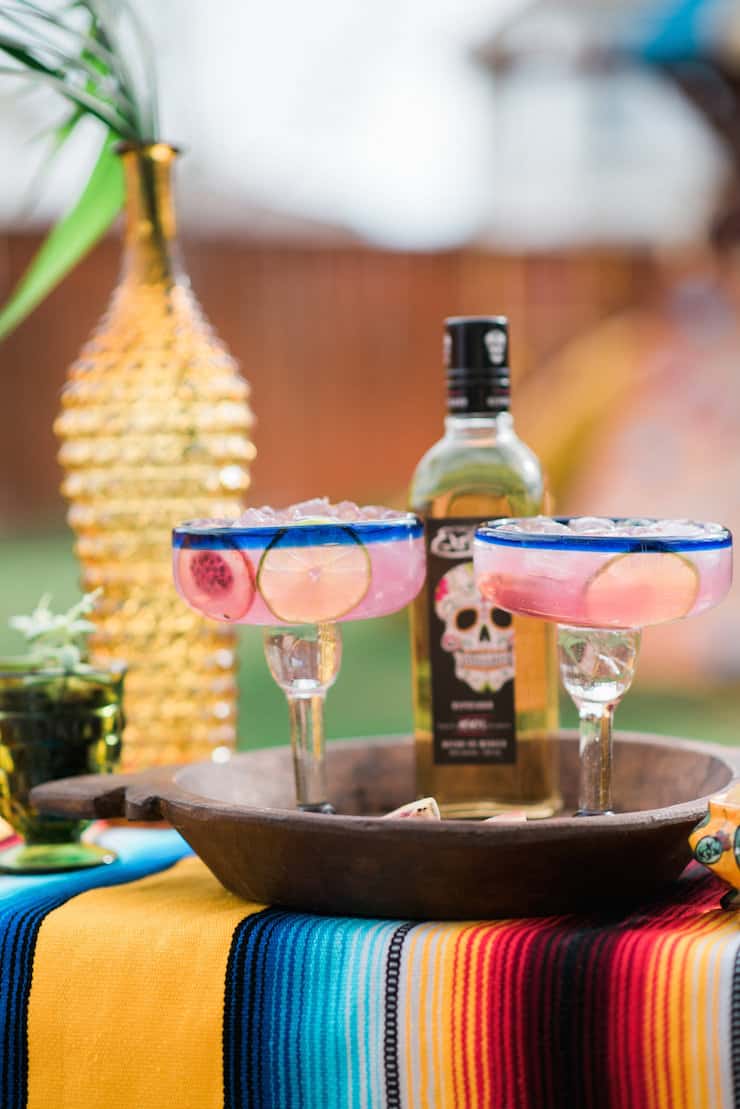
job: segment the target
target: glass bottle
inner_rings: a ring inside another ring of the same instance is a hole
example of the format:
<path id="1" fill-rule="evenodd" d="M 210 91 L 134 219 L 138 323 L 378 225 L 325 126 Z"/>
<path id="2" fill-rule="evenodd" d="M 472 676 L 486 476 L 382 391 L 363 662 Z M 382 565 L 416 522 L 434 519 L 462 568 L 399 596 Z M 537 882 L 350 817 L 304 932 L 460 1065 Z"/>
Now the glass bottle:
<path id="1" fill-rule="evenodd" d="M 418 795 L 436 797 L 444 817 L 483 818 L 508 809 L 525 809 L 530 817 L 549 817 L 560 807 L 553 747 L 548 738 L 557 726 L 557 666 L 552 626 L 489 607 L 478 594 L 473 578 L 472 539 L 477 523 L 499 517 L 535 515 L 543 511 L 546 490 L 537 456 L 517 437 L 510 412 L 508 321 L 503 317 L 459 317 L 446 320 L 445 349 L 448 383 L 448 408 L 444 436 L 420 459 L 411 484 L 410 507 L 425 518 L 428 565 L 427 584 L 412 607 L 412 658 Z"/>
<path id="2" fill-rule="evenodd" d="M 230 626 L 207 621 L 184 605 L 172 586 L 170 536 L 172 525 L 191 518 L 238 516 L 254 453 L 247 383 L 205 319 L 184 271 L 177 244 L 170 175 L 177 150 L 165 143 L 121 146 L 126 183 L 126 207 L 122 274 L 107 311 L 68 374 L 55 431 L 61 440 L 62 490 L 69 503 L 68 521 L 75 533 L 85 591 L 103 587 L 91 647 L 91 664 L 105 667 L 114 659 L 128 663 L 123 769 L 210 757 L 226 758 L 236 739 L 235 635 Z"/>

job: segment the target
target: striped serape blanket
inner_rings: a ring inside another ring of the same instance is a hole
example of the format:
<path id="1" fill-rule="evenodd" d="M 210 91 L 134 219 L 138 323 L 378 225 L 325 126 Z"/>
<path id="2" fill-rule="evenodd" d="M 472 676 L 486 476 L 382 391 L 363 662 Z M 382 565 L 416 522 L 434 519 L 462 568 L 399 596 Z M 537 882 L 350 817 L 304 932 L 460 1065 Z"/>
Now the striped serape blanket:
<path id="1" fill-rule="evenodd" d="M 572 918 L 445 924 L 319 917 L 242 902 L 224 890 L 174 832 L 113 829 L 104 834 L 121 858 L 111 866 L 65 876 L 0 878 L 0 1108 L 5 1109 L 243 1109 L 347 1109 L 480 1107 L 484 1109 L 721 1109 L 740 1105 L 740 914 L 719 910 L 720 885 L 695 865 L 665 897 L 620 920 Z"/>

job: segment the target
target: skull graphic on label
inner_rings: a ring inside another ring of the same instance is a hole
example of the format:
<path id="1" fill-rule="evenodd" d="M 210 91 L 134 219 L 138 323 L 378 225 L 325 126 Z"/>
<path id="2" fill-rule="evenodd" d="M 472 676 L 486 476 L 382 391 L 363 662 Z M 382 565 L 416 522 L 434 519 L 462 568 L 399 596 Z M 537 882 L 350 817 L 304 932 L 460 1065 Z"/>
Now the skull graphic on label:
<path id="1" fill-rule="evenodd" d="M 495 693 L 514 677 L 513 631 L 509 614 L 495 609 L 480 596 L 476 588 L 472 562 L 463 562 L 446 572 L 439 581 L 434 596 L 435 612 L 445 626 L 441 641 L 442 648 L 454 656 L 455 676 L 477 692 L 488 689 Z"/>
<path id="2" fill-rule="evenodd" d="M 491 363 L 495 366 L 502 365 L 505 357 L 507 345 L 507 334 L 503 329 L 493 328 L 485 333 L 484 337 L 484 341 Z"/>

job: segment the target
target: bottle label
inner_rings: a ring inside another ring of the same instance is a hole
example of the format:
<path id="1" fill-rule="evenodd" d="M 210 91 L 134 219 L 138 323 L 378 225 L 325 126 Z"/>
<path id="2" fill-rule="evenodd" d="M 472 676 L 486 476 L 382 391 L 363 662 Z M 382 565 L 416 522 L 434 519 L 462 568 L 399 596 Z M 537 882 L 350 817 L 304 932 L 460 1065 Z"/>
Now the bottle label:
<path id="1" fill-rule="evenodd" d="M 427 518 L 426 525 L 430 643 L 430 672 L 435 764 L 513 764 L 516 760 L 516 739 L 514 697 L 514 635 L 511 615 L 493 607 L 480 596 L 476 588 L 473 569 L 473 540 L 475 530 L 482 518 Z"/>

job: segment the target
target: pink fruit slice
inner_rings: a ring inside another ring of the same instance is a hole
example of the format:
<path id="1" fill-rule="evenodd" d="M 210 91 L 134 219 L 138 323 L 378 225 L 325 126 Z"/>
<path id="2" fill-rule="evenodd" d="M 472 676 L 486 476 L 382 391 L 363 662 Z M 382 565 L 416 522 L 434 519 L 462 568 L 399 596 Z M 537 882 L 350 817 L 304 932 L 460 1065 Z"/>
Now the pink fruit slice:
<path id="1" fill-rule="evenodd" d="M 617 555 L 600 568 L 586 584 L 584 599 L 584 622 L 594 626 L 636 628 L 678 619 L 688 615 L 696 601 L 699 588 L 699 577 L 696 567 L 687 557 L 675 552 L 634 552 Z"/>
<path id="2" fill-rule="evenodd" d="M 248 558 L 237 548 L 207 549 L 191 549 L 184 547 L 176 552 L 175 573 L 179 589 L 190 605 L 210 618 L 225 621 L 234 621 L 242 619 L 250 608 L 255 596 L 254 574 Z"/>
<path id="3" fill-rule="evenodd" d="M 429 821 L 441 821 L 439 806 L 435 798 L 427 797 L 404 805 L 384 815 L 383 819 L 409 819 Z"/>
<path id="4" fill-rule="evenodd" d="M 364 545 L 351 529 L 345 528 L 350 540 L 345 543 L 328 543 L 324 545 L 292 545 L 290 536 L 286 531 L 264 552 L 258 569 L 257 584 L 260 594 L 274 616 L 287 624 L 318 623 L 336 620 L 350 612 L 365 596 L 370 585 L 371 571 L 369 555 Z"/>
<path id="5" fill-rule="evenodd" d="M 523 809 L 514 809 L 497 814 L 483 821 L 483 823 L 518 824 L 527 822 L 527 812 Z"/>

